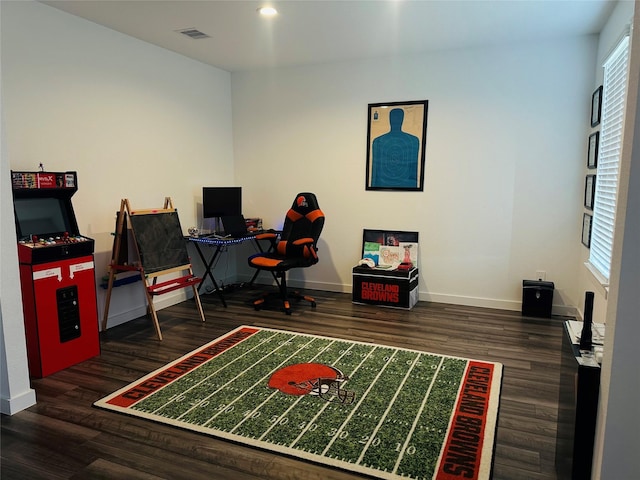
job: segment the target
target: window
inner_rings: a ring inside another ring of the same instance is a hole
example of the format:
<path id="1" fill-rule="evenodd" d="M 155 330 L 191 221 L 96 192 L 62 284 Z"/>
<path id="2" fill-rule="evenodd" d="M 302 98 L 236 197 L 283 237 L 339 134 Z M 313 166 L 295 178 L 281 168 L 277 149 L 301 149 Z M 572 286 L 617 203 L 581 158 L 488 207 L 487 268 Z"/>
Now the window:
<path id="1" fill-rule="evenodd" d="M 590 254 L 589 263 L 605 278 L 605 284 L 609 281 L 615 223 L 615 215 L 617 198 L 618 178 L 623 129 L 628 70 L 629 44 L 628 34 L 609 56 L 604 64 L 604 75 L 600 140 L 598 155 L 596 184 Z"/>

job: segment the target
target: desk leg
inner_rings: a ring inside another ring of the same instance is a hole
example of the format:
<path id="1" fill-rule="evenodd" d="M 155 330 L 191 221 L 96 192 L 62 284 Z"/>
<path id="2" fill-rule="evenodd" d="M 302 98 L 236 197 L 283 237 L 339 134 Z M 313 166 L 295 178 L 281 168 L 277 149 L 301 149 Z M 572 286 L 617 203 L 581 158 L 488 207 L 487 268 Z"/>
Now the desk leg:
<path id="1" fill-rule="evenodd" d="M 204 284 L 207 277 L 209 277 L 211 280 L 215 289 L 219 296 L 222 303 L 225 308 L 227 307 L 226 301 L 224 295 L 222 291 L 219 287 L 213 275 L 212 268 L 215 262 L 221 251 L 222 247 L 221 245 L 217 245 L 214 253 L 210 261 L 208 263 L 201 249 L 199 244 L 196 242 L 192 242 L 195 244 L 196 250 L 202 262 L 205 267 L 205 272 L 202 278 L 202 282 L 199 284 L 197 289 L 199 294 L 201 288 Z"/>

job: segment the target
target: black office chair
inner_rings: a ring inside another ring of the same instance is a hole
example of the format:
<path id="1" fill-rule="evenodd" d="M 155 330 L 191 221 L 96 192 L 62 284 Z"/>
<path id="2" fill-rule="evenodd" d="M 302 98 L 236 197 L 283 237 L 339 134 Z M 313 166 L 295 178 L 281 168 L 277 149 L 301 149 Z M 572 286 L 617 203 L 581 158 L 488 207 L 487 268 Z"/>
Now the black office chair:
<path id="1" fill-rule="evenodd" d="M 274 277 L 279 288 L 279 296 L 283 304 L 284 311 L 287 315 L 291 315 L 290 298 L 308 301 L 315 309 L 316 303 L 314 298 L 294 292 L 289 292 L 287 287 L 286 276 L 287 271 L 294 268 L 305 268 L 314 265 L 318 262 L 317 249 L 317 243 L 325 221 L 324 214 L 318 205 L 316 197 L 313 193 L 299 193 L 286 215 L 282 231 L 278 233 L 274 231 L 266 232 L 258 235 L 257 239 L 270 239 L 271 247 L 268 252 L 255 254 L 248 258 L 249 265 L 254 268 L 271 272 Z M 253 302 L 254 308 L 258 311 L 270 295 L 266 294 Z"/>

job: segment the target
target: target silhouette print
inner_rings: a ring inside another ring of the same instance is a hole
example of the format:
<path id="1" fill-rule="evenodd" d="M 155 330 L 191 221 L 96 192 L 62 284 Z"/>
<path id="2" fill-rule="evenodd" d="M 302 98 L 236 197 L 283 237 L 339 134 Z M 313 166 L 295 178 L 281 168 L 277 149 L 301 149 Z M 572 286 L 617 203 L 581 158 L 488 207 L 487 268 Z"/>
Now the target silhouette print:
<path id="1" fill-rule="evenodd" d="M 374 138 L 371 144 L 370 157 L 367 167 L 368 171 L 368 188 L 377 189 L 404 189 L 421 190 L 423 177 L 421 167 L 421 139 L 417 136 L 402 129 L 405 118 L 405 111 L 401 108 L 392 108 L 388 114 L 388 120 L 387 131 Z M 375 110 L 373 118 L 375 122 L 382 122 L 384 117 Z M 423 118 L 418 123 L 419 127 L 426 124 L 426 105 Z M 424 163 L 424 140 L 423 138 L 422 151 L 422 167 Z M 411 118 L 412 124 L 416 123 L 415 118 Z M 377 128 L 384 127 L 380 123 Z"/>

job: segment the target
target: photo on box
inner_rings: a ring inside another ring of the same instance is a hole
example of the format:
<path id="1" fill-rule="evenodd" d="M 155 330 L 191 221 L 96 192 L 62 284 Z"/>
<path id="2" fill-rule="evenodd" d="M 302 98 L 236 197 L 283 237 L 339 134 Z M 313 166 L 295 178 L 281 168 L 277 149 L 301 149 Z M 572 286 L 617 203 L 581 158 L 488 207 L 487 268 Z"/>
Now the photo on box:
<path id="1" fill-rule="evenodd" d="M 418 232 L 408 231 L 400 231 L 369 229 L 364 229 L 363 234 L 362 253 L 361 258 L 371 258 L 380 266 L 390 265 L 394 263 L 408 261 L 415 265 L 418 265 Z"/>

